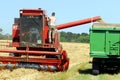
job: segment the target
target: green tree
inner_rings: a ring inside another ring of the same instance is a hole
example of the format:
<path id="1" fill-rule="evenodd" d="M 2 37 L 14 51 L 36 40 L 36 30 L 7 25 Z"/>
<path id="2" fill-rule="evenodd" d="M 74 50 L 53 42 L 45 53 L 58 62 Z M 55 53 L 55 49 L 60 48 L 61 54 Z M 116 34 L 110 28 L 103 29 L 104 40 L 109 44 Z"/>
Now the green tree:
<path id="1" fill-rule="evenodd" d="M 4 40 L 7 39 L 7 40 L 10 39 L 8 40 L 12 39 L 12 34 L 11 36 L 8 32 L 7 34 L 2 34 L 3 29 L 1 27 L 0 30 L 0 39 Z"/>
<path id="2" fill-rule="evenodd" d="M 2 32 L 3 31 L 0 27 L 0 32 Z"/>
<path id="3" fill-rule="evenodd" d="M 89 34 L 87 33 L 83 33 L 79 34 L 79 33 L 65 32 L 61 31 L 63 32 L 59 32 L 61 33 L 61 39 L 60 37 L 61 42 L 76 42 L 89 43 Z"/>
<path id="4" fill-rule="evenodd" d="M 89 43 L 89 36 L 85 36 L 81 35 L 80 37 L 79 35 L 78 41 L 84 43 Z"/>

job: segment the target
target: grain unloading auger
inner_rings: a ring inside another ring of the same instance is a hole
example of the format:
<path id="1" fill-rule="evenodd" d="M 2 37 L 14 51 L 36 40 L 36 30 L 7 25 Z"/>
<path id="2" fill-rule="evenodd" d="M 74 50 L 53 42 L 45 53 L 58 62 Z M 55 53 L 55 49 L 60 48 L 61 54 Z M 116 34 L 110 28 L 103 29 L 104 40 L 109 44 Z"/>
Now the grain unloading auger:
<path id="1" fill-rule="evenodd" d="M 60 39 L 59 38 L 60 34 L 56 31 L 54 37 L 54 43 L 49 43 L 49 26 L 48 24 L 47 17 L 44 10 L 40 9 L 24 9 L 20 10 L 20 18 L 15 18 L 15 19 L 12 30 L 12 41 L 11 46 L 15 48 L 15 50 L 1 49 L 0 50 L 1 53 L 0 54 L 9 53 L 11 54 L 8 56 L 0 56 L 0 65 L 2 69 L 5 68 L 13 69 L 14 68 L 35 68 L 40 70 L 57 71 L 64 71 L 68 69 L 69 65 L 69 59 L 67 56 L 66 50 L 63 50 L 63 49 L 60 43 Z M 85 19 L 68 23 L 57 25 L 56 28 L 58 30 L 75 26 L 80 25 L 97 21 L 102 19 L 98 16 L 94 17 Z"/>

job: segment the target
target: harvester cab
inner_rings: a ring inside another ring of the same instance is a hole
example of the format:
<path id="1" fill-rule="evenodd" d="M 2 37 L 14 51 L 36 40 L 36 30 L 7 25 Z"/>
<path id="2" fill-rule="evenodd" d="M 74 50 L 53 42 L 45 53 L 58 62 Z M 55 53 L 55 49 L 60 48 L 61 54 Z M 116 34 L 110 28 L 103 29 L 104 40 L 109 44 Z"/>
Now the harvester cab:
<path id="1" fill-rule="evenodd" d="M 30 47 L 36 47 L 42 44 L 43 34 L 42 36 L 43 32 L 43 14 L 39 15 L 32 15 L 34 14 L 30 15 L 24 15 L 25 11 L 24 13 L 25 10 L 21 10 L 20 13 L 21 11 L 20 22 L 20 37 L 19 35 L 20 42 L 20 46 L 23 47 L 29 46 Z M 22 13 L 23 11 L 23 15 Z"/>
<path id="2" fill-rule="evenodd" d="M 1 64 L 0 66 L 4 66 L 4 68 L 22 68 L 20 67 L 29 68 L 36 68 L 40 70 L 57 71 L 64 71 L 68 69 L 69 65 L 69 59 L 67 56 L 66 50 L 63 50 L 62 46 L 60 45 L 60 41 L 59 36 L 60 36 L 59 32 L 56 31 L 54 35 L 54 43 L 51 44 L 49 41 L 49 27 L 46 14 L 45 15 L 45 11 L 39 8 L 40 9 L 24 9 L 20 10 L 20 18 L 15 18 L 12 31 L 12 49 L 10 48 L 11 49 L 3 48 L 5 49 L 0 49 L 1 54 L 8 53 L 12 53 L 12 56 L 1 56 L 0 54 L 0 60 Z M 67 23 L 58 25 L 56 25 L 56 29 L 58 30 L 75 26 L 89 23 L 97 21 L 102 19 L 98 16 L 90 18 Z"/>
<path id="3" fill-rule="evenodd" d="M 37 46 L 41 47 L 40 46 L 42 47 L 46 45 L 47 46 L 48 46 L 47 44 L 49 40 L 48 39 L 48 33 L 49 29 L 48 25 L 47 16 L 45 15 L 45 11 L 40 9 L 24 9 L 20 10 L 20 18 L 15 18 L 14 24 L 13 27 L 13 37 L 12 35 L 13 41 L 13 46 L 17 47 L 15 46 L 17 45 L 21 47 L 28 47 L 26 46 L 33 47 L 39 47 Z"/>

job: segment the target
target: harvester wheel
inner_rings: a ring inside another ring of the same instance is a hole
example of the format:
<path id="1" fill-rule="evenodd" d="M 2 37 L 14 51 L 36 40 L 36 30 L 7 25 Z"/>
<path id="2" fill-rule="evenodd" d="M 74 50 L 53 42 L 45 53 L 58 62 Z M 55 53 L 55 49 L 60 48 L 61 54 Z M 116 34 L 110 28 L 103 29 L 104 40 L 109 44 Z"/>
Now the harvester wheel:
<path id="1" fill-rule="evenodd" d="M 69 59 L 68 59 L 63 66 L 63 71 L 67 71 L 69 66 Z"/>
<path id="2" fill-rule="evenodd" d="M 68 59 L 67 54 L 65 50 L 63 50 L 62 55 L 62 61 L 63 59 L 62 63 L 63 63 L 62 67 L 62 71 L 66 71 L 68 69 L 69 65 L 69 57 Z"/>
<path id="3" fill-rule="evenodd" d="M 63 60 L 67 60 L 67 54 L 65 50 L 63 50 L 62 54 L 62 58 Z"/>

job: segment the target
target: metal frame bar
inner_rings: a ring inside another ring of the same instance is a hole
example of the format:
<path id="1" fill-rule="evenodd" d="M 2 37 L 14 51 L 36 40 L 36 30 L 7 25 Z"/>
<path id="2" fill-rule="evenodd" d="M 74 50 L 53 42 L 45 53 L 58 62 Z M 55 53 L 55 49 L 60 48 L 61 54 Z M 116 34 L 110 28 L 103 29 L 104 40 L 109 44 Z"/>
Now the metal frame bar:
<path id="1" fill-rule="evenodd" d="M 27 54 L 40 55 L 60 55 L 62 53 L 55 52 L 43 51 L 34 51 L 22 50 L 0 50 L 0 52 L 7 53 L 14 53 L 23 54 Z"/>
<path id="2" fill-rule="evenodd" d="M 17 62 L 15 63 L 20 62 L 32 62 L 44 64 L 61 64 L 61 59 L 57 59 L 49 58 L 50 59 L 46 58 L 45 59 L 37 58 L 28 58 L 28 59 L 25 57 L 6 57 L 0 56 L 0 61 L 3 62 Z"/>

